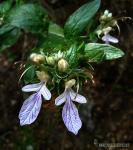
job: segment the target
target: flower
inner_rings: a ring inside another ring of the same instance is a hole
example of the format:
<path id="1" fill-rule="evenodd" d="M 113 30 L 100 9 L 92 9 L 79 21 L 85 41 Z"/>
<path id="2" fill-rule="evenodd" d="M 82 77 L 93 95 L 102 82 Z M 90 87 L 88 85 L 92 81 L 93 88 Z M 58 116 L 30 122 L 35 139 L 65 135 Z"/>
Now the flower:
<path id="1" fill-rule="evenodd" d="M 120 41 L 118 39 L 114 37 L 109 34 L 105 34 L 102 38 L 103 41 L 107 44 L 111 43 L 109 42 L 114 43 L 118 43 Z"/>
<path id="2" fill-rule="evenodd" d="M 77 135 L 80 128 L 81 128 L 82 124 L 81 120 L 79 116 L 78 110 L 73 102 L 73 101 L 76 102 L 81 103 L 85 103 L 87 102 L 85 97 L 73 91 L 71 87 L 70 86 L 69 88 L 67 83 L 67 87 L 66 87 L 64 92 L 59 96 L 55 99 L 55 105 L 59 106 L 60 105 L 64 103 L 65 101 L 65 104 L 62 111 L 62 116 L 64 123 L 68 130 L 76 135 L 76 133 Z"/>
<path id="3" fill-rule="evenodd" d="M 25 100 L 23 104 L 19 113 L 20 124 L 21 126 L 26 125 L 33 123 L 36 119 L 40 111 L 41 106 L 42 102 L 42 95 L 45 100 L 50 100 L 51 98 L 51 94 L 47 87 L 46 86 L 46 82 L 42 81 L 39 83 L 35 84 L 31 84 L 27 85 L 22 88 L 22 91 L 27 92 L 36 92 L 30 96 L 30 97 Z M 40 73 L 42 73 L 41 71 Z"/>

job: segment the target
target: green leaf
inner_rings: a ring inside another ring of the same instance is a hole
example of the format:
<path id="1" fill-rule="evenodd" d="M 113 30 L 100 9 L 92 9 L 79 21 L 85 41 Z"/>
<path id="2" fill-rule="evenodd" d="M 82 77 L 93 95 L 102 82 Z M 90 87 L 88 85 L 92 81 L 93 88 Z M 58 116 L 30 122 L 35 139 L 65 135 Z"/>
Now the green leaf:
<path id="1" fill-rule="evenodd" d="M 46 53 L 47 52 L 52 53 L 52 52 L 56 52 L 64 48 L 66 44 L 65 41 L 65 39 L 63 37 L 55 35 L 56 34 L 50 34 L 45 38 L 43 38 L 40 44 L 40 47 L 44 49 Z"/>
<path id="2" fill-rule="evenodd" d="M 18 6 L 11 10 L 9 16 L 7 18 L 7 23 L 8 23 L 13 26 L 23 29 L 29 32 L 36 33 L 41 33 L 43 29 L 47 27 L 47 15 L 45 11 L 41 6 L 34 4 L 25 4 Z"/>
<path id="3" fill-rule="evenodd" d="M 62 28 L 58 25 L 54 23 L 50 23 L 48 31 L 48 33 L 53 34 L 59 36 L 64 37 L 64 33 Z"/>
<path id="4" fill-rule="evenodd" d="M 85 56 L 88 60 L 89 59 L 90 62 L 97 62 L 105 60 L 110 60 L 119 58 L 123 56 L 124 54 L 125 53 L 121 50 L 113 46 L 106 44 L 92 43 L 88 43 L 90 44 L 86 44 L 85 47 L 84 54 L 85 52 Z"/>
<path id="5" fill-rule="evenodd" d="M 11 31 L 14 27 L 15 29 L 15 27 L 8 24 L 3 25 L 0 29 L 0 35 L 5 34 L 5 33 Z"/>
<path id="6" fill-rule="evenodd" d="M 82 32 L 84 31 L 84 30 L 87 26 L 89 22 L 96 13 L 98 10 L 100 6 L 101 0 L 94 0 L 92 1 L 87 3 L 82 6 L 71 15 L 68 19 L 66 23 L 64 28 L 66 36 L 70 37 L 73 36 L 78 35 Z"/>
<path id="7" fill-rule="evenodd" d="M 6 1 L 5 1 L 1 3 L 0 4 L 0 14 L 4 14 L 5 13 L 9 10 L 10 10 L 12 3 L 12 1 L 10 0 Z"/>
<path id="8" fill-rule="evenodd" d="M 36 70 L 35 66 L 27 66 L 27 68 L 30 67 L 26 72 L 24 75 L 24 80 L 27 84 L 28 83 L 33 81 L 36 74 Z"/>
<path id="9" fill-rule="evenodd" d="M 77 48 L 76 44 L 73 44 L 67 52 L 66 51 L 65 57 L 69 64 L 69 65 L 75 67 L 73 66 L 77 65 L 78 61 L 77 63 Z"/>
<path id="10" fill-rule="evenodd" d="M 48 53 L 56 52 L 58 50 L 62 49 L 65 45 L 65 40 L 63 32 L 63 30 L 60 26 L 56 25 L 58 24 L 50 23 L 48 30 L 48 35 L 44 37 L 41 38 L 40 41 L 39 41 L 42 48 L 45 49 L 45 52 L 50 52 Z"/>
<path id="11" fill-rule="evenodd" d="M 16 43 L 19 38 L 21 33 L 19 29 L 16 28 L 11 31 L 6 33 L 1 36 L 0 37 L 0 42 L 1 40 L 0 45 L 0 51 L 1 51 L 5 49 L 10 47 Z"/>

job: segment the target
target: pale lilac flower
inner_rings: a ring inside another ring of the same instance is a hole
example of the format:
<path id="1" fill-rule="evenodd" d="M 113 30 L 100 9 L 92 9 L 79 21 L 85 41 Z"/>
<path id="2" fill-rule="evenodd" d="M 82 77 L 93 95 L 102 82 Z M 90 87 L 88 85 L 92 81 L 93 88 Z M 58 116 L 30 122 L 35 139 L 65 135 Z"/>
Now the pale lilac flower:
<path id="1" fill-rule="evenodd" d="M 118 43 L 120 41 L 118 39 L 114 37 L 109 34 L 105 34 L 102 38 L 103 41 L 107 44 L 111 43 L 109 42 L 114 43 Z"/>
<path id="2" fill-rule="evenodd" d="M 73 101 L 75 102 L 82 103 L 86 103 L 86 98 L 83 96 L 79 94 L 78 94 L 75 92 L 70 88 L 66 88 L 64 92 L 59 96 L 55 99 L 55 105 L 59 106 L 60 105 L 64 103 L 65 101 L 65 104 L 62 111 L 62 116 L 64 123 L 68 130 L 76 135 L 78 132 L 82 125 L 81 119 L 80 119 L 79 115 L 78 110 L 73 102 Z"/>
<path id="3" fill-rule="evenodd" d="M 42 102 L 42 95 L 45 100 L 50 100 L 51 98 L 51 94 L 49 90 L 47 89 L 46 84 L 45 82 L 39 82 L 41 83 L 27 85 L 22 88 L 22 91 L 27 92 L 36 92 L 30 96 L 30 97 L 25 100 L 23 104 L 19 113 L 20 124 L 21 126 L 26 125 L 33 123 L 36 119 L 40 111 L 41 106 Z"/>

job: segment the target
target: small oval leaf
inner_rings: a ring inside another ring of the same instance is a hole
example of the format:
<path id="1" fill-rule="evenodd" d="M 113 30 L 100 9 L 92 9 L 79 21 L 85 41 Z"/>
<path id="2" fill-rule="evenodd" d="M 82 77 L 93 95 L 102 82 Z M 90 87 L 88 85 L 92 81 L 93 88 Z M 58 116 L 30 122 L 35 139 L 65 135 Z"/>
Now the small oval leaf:
<path id="1" fill-rule="evenodd" d="M 105 60 L 110 60 L 119 58 L 123 56 L 124 54 L 124 52 L 118 48 L 115 47 L 107 44 L 91 43 L 87 44 L 85 46 L 85 57 L 87 57 L 88 58 L 90 62 L 97 62 Z"/>
<path id="2" fill-rule="evenodd" d="M 71 15 L 68 19 L 66 23 L 64 29 L 64 33 L 65 31 L 66 36 L 70 37 L 73 36 L 80 34 L 85 28 L 88 24 L 91 19 L 96 13 L 98 10 L 100 6 L 101 0 L 94 0 L 92 1 L 87 3 L 82 6 Z"/>

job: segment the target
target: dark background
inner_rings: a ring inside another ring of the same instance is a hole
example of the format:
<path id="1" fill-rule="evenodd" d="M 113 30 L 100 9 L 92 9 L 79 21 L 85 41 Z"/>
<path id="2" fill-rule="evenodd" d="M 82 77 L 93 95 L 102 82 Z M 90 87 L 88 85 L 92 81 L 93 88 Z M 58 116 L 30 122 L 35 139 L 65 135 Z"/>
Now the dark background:
<path id="1" fill-rule="evenodd" d="M 19 42 L 19 43 L 12 47 L 12 54 L 5 50 L 0 56 L 0 150 L 103 150 L 101 149 L 110 150 L 118 150 L 116 149 L 132 150 L 133 134 L 133 24 L 131 20 L 123 21 L 119 21 L 121 31 L 119 39 L 120 41 L 117 46 L 124 50 L 125 56 L 120 59 L 95 65 L 95 72 L 94 76 L 95 84 L 91 85 L 86 84 L 83 93 L 88 99 L 88 103 L 79 107 L 80 115 L 83 121 L 83 126 L 78 135 L 76 136 L 68 132 L 63 123 L 61 117 L 61 113 L 59 109 L 54 106 L 54 101 L 47 105 L 43 105 L 39 116 L 36 122 L 30 126 L 22 127 L 19 126 L 18 114 L 24 99 L 21 90 L 21 84 L 17 84 L 21 73 L 18 61 L 23 58 L 25 51 L 22 51 L 23 43 L 23 37 Z M 51 18 L 61 25 L 63 25 L 67 17 L 88 0 L 49 0 L 41 2 L 48 11 Z M 102 0 L 101 10 L 109 9 L 113 14 L 114 16 L 121 17 L 126 16 L 133 17 L 133 0 Z M 130 143 L 130 146 L 126 148 L 102 148 L 95 144 L 95 142 L 102 143 Z M 10 55 L 14 55 L 15 61 L 10 60 Z M 115 35 L 118 35 L 117 30 Z"/>

